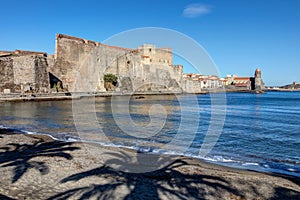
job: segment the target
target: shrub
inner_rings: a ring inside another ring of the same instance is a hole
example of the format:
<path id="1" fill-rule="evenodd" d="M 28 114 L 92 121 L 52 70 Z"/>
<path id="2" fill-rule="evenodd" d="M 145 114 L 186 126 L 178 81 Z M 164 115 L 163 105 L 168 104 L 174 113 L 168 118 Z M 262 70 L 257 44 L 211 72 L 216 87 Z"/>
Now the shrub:
<path id="1" fill-rule="evenodd" d="M 109 82 L 113 84 L 115 87 L 117 83 L 117 79 L 118 79 L 116 75 L 112 74 L 108 73 L 110 74 L 105 74 L 104 76 L 104 80 L 105 82 Z"/>

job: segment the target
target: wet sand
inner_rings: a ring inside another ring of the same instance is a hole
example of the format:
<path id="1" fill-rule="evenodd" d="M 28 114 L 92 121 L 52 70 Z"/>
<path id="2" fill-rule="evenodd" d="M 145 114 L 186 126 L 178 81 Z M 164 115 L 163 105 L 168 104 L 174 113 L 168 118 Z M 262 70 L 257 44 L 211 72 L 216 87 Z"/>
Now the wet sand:
<path id="1" fill-rule="evenodd" d="M 0 130 L 0 199 L 233 199 L 237 200 L 244 199 L 300 199 L 300 179 L 293 177 L 269 173 L 264 173 L 235 169 L 211 164 L 194 159 L 183 157 L 145 157 L 141 154 L 131 150 L 94 145 L 77 142 L 73 143 L 54 141 L 50 137 L 41 135 L 25 135 L 16 133 L 12 130 Z"/>

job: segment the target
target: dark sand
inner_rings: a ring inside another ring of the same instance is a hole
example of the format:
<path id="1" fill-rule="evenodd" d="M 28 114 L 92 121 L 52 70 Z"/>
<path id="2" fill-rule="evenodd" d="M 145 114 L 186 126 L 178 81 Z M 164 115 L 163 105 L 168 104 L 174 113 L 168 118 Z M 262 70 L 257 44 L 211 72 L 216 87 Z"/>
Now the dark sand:
<path id="1" fill-rule="evenodd" d="M 10 130 L 0 130 L 0 199 L 281 199 L 300 199 L 300 179 L 287 176 L 234 169 L 206 163 L 194 159 L 182 157 L 172 157 L 170 162 L 162 168 L 151 171 L 145 171 L 140 173 L 124 172 L 116 169 L 126 166 L 130 163 L 140 163 L 135 172 L 141 169 L 150 169 L 145 160 L 139 159 L 139 155 L 134 151 L 117 148 L 111 148 L 88 144 L 78 143 L 68 143 L 55 141 L 46 136 L 26 135 L 18 134 Z M 157 158 L 146 159 L 153 163 L 162 161 Z"/>

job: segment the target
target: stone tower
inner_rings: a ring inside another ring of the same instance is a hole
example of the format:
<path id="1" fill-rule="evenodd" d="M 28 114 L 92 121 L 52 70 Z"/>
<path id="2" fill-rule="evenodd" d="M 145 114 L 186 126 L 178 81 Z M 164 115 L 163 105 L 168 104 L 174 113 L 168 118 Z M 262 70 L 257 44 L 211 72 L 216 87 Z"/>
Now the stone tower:
<path id="1" fill-rule="evenodd" d="M 264 90 L 265 88 L 264 84 L 261 77 L 261 71 L 258 67 L 255 71 L 254 80 L 254 89 L 257 90 Z"/>

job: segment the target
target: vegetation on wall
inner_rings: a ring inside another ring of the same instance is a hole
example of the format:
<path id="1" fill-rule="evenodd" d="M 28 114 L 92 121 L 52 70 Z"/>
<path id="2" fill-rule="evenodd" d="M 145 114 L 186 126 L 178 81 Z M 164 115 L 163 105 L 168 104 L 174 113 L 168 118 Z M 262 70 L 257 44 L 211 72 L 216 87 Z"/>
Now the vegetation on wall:
<path id="1" fill-rule="evenodd" d="M 104 86 L 106 89 L 106 91 L 115 91 L 115 87 L 116 89 L 118 79 L 116 75 L 109 73 L 110 74 L 105 74 L 104 77 Z"/>
<path id="2" fill-rule="evenodd" d="M 105 74 L 104 76 L 104 80 L 105 82 L 109 82 L 113 84 L 115 87 L 117 84 L 117 79 L 118 79 L 116 75 L 112 74 L 108 73 L 110 74 Z"/>

